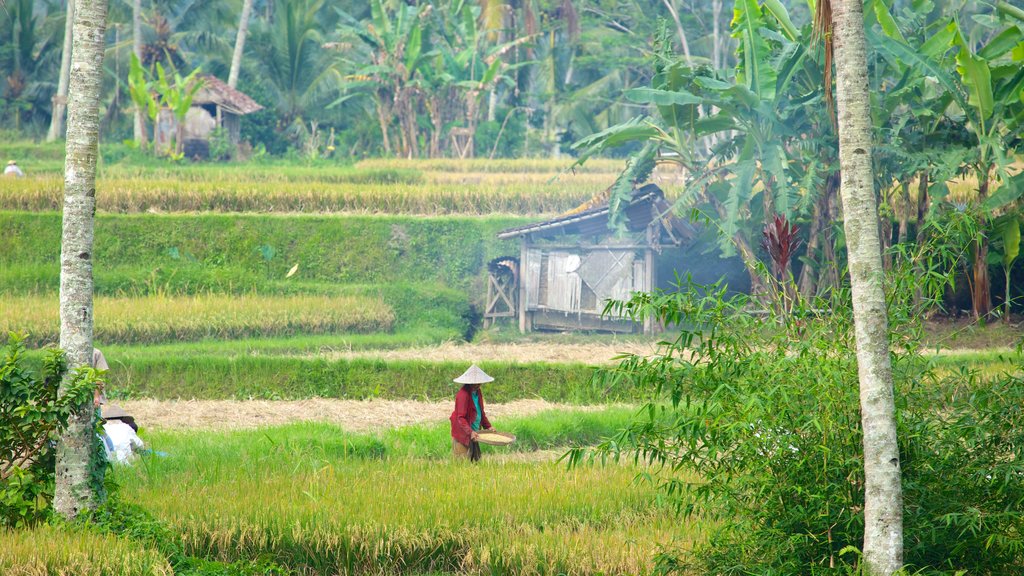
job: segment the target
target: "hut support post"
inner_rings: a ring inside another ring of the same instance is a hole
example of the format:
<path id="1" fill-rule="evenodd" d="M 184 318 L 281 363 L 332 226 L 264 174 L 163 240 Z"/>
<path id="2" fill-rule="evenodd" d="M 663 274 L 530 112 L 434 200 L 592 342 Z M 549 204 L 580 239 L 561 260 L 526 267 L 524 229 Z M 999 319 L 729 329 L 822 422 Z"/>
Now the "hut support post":
<path id="1" fill-rule="evenodd" d="M 647 227 L 646 233 L 647 247 L 644 251 L 644 255 L 645 285 L 648 292 L 653 291 L 655 286 L 655 274 L 653 248 L 656 240 L 654 224 Z M 655 325 L 654 318 L 648 315 L 644 320 L 643 331 L 645 335 L 649 335 L 653 334 Z"/>
<path id="2" fill-rule="evenodd" d="M 519 328 L 521 333 L 528 332 L 526 286 L 525 275 L 527 260 L 527 236 L 523 236 L 521 243 L 520 257 L 519 262 L 519 296 L 517 304 L 519 320 Z"/>

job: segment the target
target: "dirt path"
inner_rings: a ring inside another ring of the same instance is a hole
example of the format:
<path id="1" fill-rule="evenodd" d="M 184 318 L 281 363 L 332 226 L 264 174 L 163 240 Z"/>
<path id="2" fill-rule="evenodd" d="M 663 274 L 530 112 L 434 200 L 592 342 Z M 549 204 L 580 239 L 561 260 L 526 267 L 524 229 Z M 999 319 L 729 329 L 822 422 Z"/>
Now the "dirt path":
<path id="1" fill-rule="evenodd" d="M 169 401 L 151 400 L 131 400 L 118 403 L 144 428 L 172 430 L 191 429 L 215 430 L 246 429 L 305 421 L 331 422 L 351 432 L 369 432 L 412 424 L 447 422 L 453 407 L 452 402 L 425 402 L 406 400 L 345 400 L 316 398 L 296 401 L 210 401 L 188 400 Z M 556 409 L 589 410 L 601 408 L 562 405 L 539 400 L 519 400 L 504 404 L 488 404 L 487 413 L 499 425 L 502 417 L 531 415 L 542 411 Z"/>
<path id="2" fill-rule="evenodd" d="M 577 344 L 543 342 L 503 343 L 496 344 L 488 343 L 446 343 L 427 347 L 390 350 L 329 352 L 318 356 L 330 359 L 377 358 L 387 360 L 416 360 L 472 362 L 507 362 L 526 363 L 535 362 L 558 363 L 580 363 L 592 365 L 606 365 L 615 363 L 615 356 L 625 353 L 648 355 L 657 350 L 654 342 L 634 342 L 585 343 Z"/>

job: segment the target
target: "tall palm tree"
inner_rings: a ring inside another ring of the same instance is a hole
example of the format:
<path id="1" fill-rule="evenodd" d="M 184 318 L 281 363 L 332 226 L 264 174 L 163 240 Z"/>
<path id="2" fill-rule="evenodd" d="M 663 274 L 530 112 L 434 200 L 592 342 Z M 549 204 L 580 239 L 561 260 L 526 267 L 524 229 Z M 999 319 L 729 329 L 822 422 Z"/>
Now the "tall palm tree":
<path id="1" fill-rule="evenodd" d="M 253 0 L 243 0 L 243 6 L 240 18 L 228 80 L 228 85 L 234 89 L 237 85 L 238 79 L 244 47 L 248 30 L 249 22 L 253 4 Z"/>
<path id="2" fill-rule="evenodd" d="M 3 72 L 3 81 L 0 92 L 7 101 L 7 107 L 11 112 L 11 122 L 15 130 L 20 130 L 26 122 L 40 124 L 50 119 L 45 113 L 56 86 L 53 80 L 58 76 L 54 73 L 59 62 L 59 44 L 63 28 L 62 11 L 58 11 L 55 5 L 48 1 L 36 3 L 31 0 L 6 0 L 6 10 L 0 10 L 0 45 L 10 50 L 0 50 L 0 68 Z"/>
<path id="3" fill-rule="evenodd" d="M 319 105 L 325 103 L 336 90 L 338 83 L 337 71 L 322 49 L 323 39 L 321 10 L 325 0 L 278 0 L 273 3 L 273 10 L 269 22 L 262 22 L 258 30 L 254 30 L 257 59 L 263 80 L 274 96 L 280 126 L 285 129 Z"/>
<path id="4" fill-rule="evenodd" d="M 132 41 L 133 53 L 137 59 L 141 62 L 143 58 L 142 15 L 141 0 L 132 0 Z M 145 111 L 135 103 L 133 118 L 133 131 L 134 141 L 142 147 L 146 146 L 148 138 L 147 135 L 145 117 Z"/>
<path id="5" fill-rule="evenodd" d="M 63 135 L 65 111 L 67 100 L 71 55 L 72 33 L 74 14 L 74 0 L 67 0 L 66 7 L 65 26 L 58 85 L 57 91 L 53 99 L 50 127 L 46 138 L 46 142 L 52 142 Z"/>
<path id="6" fill-rule="evenodd" d="M 867 56 L 862 0 L 830 0 L 821 0 L 819 8 L 832 13 L 838 120 L 841 191 L 852 293 L 860 390 L 865 476 L 865 528 L 863 548 L 865 572 L 868 576 L 889 576 L 901 569 L 903 562 L 903 526 L 901 476 L 885 296 L 883 288 L 883 273 L 873 175 L 871 134 L 872 122 L 868 85 Z"/>
<path id="7" fill-rule="evenodd" d="M 91 365 L 93 353 L 93 278 L 92 270 L 96 164 L 98 159 L 99 113 L 107 6 L 106 0 L 78 0 L 74 19 L 72 61 L 69 89 L 60 289 L 60 347 L 66 352 L 69 369 L 60 389 L 62 394 L 73 380 L 77 369 Z M 95 436 L 95 411 L 90 401 L 75 410 L 57 446 L 56 483 L 53 505 L 56 512 L 69 519 L 98 506 L 102 484 L 102 468 L 97 469 L 94 458 Z"/>

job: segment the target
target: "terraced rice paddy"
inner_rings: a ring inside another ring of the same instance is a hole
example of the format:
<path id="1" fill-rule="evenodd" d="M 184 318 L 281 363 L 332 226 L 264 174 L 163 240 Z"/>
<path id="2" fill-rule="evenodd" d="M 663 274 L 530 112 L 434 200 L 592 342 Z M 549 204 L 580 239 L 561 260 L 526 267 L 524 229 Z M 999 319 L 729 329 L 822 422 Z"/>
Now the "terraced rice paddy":
<path id="1" fill-rule="evenodd" d="M 394 312 L 379 299 L 351 296 L 277 296 L 204 294 L 193 296 L 152 295 L 132 298 L 96 297 L 94 307 L 95 328 L 94 338 L 97 343 L 148 343 L 208 339 L 231 339 L 258 336 L 359 332 L 388 332 L 394 323 Z M 0 296 L 0 333 L 19 331 L 28 334 L 27 342 L 36 345 L 57 342 L 59 334 L 59 301 L 53 296 L 5 296 Z"/>

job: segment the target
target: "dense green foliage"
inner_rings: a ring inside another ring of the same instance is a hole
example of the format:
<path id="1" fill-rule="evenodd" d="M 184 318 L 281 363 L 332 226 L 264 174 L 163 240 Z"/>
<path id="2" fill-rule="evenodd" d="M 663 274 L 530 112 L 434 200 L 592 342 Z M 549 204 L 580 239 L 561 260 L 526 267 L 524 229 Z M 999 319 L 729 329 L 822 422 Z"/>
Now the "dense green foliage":
<path id="1" fill-rule="evenodd" d="M 3 351 L 3 357 L 0 361 L 0 527 L 20 527 L 34 523 L 46 515 L 53 497 L 55 466 L 54 442 L 67 427 L 69 418 L 77 408 L 91 401 L 96 375 L 91 369 L 79 370 L 60 396 L 57 391 L 68 367 L 62 352 L 49 350 L 42 363 L 42 372 L 29 370 L 22 341 L 15 334 Z"/>
<path id="2" fill-rule="evenodd" d="M 646 107 L 640 115 L 576 142 L 581 160 L 627 144 L 639 146 L 611 191 L 612 223 L 618 222 L 617 207 L 628 202 L 634 183 L 647 177 L 638 166 L 649 166 L 659 150 L 661 161 L 678 165 L 684 173 L 682 203 L 707 221 L 723 254 L 738 253 L 748 266 L 756 295 L 767 293 L 757 274 L 758 261 L 770 263 L 777 278 L 793 278 L 802 297 L 811 298 L 841 284 L 845 263 L 838 200 L 839 183 L 835 111 L 832 102 L 831 48 L 820 48 L 809 19 L 798 18 L 778 0 L 736 0 L 730 34 L 740 42 L 735 68 L 707 66 L 678 55 L 664 33 L 656 38 L 650 87 L 631 89 L 624 96 Z M 993 311 L 989 265 L 999 265 L 1018 245 L 1024 177 L 1019 174 L 1020 121 L 1024 114 L 1024 50 L 1024 12 L 1004 1 L 987 5 L 969 21 L 963 6 L 920 0 L 900 2 L 869 0 L 865 8 L 873 114 L 875 186 L 879 193 L 882 251 L 899 242 L 912 246 L 924 241 L 925 222 L 940 220 L 952 212 L 966 212 L 975 221 L 971 247 L 955 265 L 964 268 L 974 315 L 979 320 Z M 778 216 L 798 225 L 800 252 L 784 263 L 772 263 L 762 246 L 769 226 Z M 1011 238 L 1010 251 L 989 259 L 989 238 Z M 1016 296 L 1007 283 L 997 296 L 1008 300 Z M 1007 261 L 1003 273 L 1012 279 L 1012 260 Z"/>
<path id="3" fill-rule="evenodd" d="M 744 311 L 744 299 L 725 301 L 719 288 L 687 285 L 678 292 L 643 295 L 622 305 L 632 313 L 683 326 L 653 357 L 629 357 L 606 377 L 648 389 L 652 403 L 631 428 L 597 451 L 618 456 L 624 452 L 663 467 L 658 482 L 687 517 L 722 521 L 707 543 L 691 556 L 665 555 L 665 569 L 686 568 L 713 573 L 843 574 L 852 569 L 858 558 L 846 549 L 859 547 L 863 536 L 864 486 L 856 357 L 848 292 L 837 292 L 832 300 L 759 319 Z M 920 276 L 889 282 L 895 386 L 904 495 L 905 561 L 910 569 L 950 573 L 963 569 L 976 574 L 1016 575 L 1024 565 L 1023 515 L 1024 489 L 1020 474 L 1022 410 L 1020 355 L 1010 371 L 984 379 L 968 368 L 937 370 L 933 362 L 920 355 L 919 309 L 908 294 L 919 287 L 926 301 L 942 291 Z M 931 261 L 924 276 L 942 281 L 942 263 Z M 695 484 L 689 478 L 695 472 L 703 480 Z"/>
<path id="4" fill-rule="evenodd" d="M 242 134 L 259 150 L 299 157 L 388 154 L 413 150 L 420 155 L 456 155 L 450 134 L 453 128 L 469 128 L 480 144 L 474 147 L 482 157 L 490 154 L 496 140 L 499 155 L 551 155 L 565 143 L 623 118 L 626 108 L 617 98 L 623 90 L 646 81 L 644 56 L 658 19 L 679 15 L 677 44 L 703 60 L 729 62 L 733 42 L 726 34 L 711 38 L 713 28 L 725 28 L 731 15 L 727 1 L 713 7 L 704 3 L 602 0 L 586 7 L 580 2 L 544 0 L 521 2 L 393 2 L 289 0 L 255 5 L 238 86 L 266 109 L 243 119 Z M 8 80 L 0 100 L 0 121 L 27 134 L 45 134 L 59 71 L 64 12 L 61 2 L 17 0 L 0 14 L 0 37 L 11 40 L 0 47 L 0 76 Z M 197 68 L 226 81 L 239 20 L 240 4 L 222 1 L 142 4 L 142 65 L 152 73 L 157 63 L 183 76 Z M 114 142 L 131 137 L 132 100 L 129 90 L 131 3 L 110 7 L 103 101 L 103 139 Z"/>

